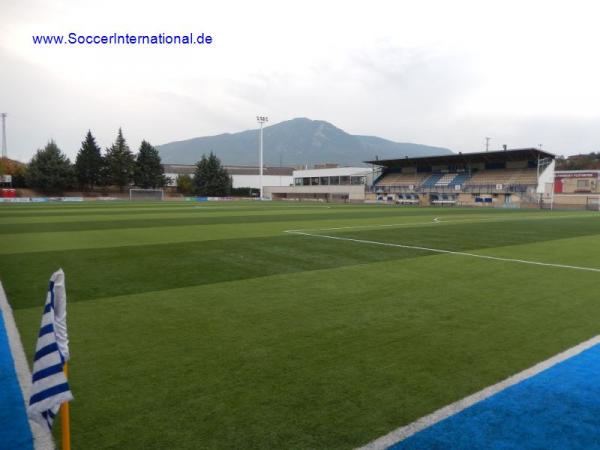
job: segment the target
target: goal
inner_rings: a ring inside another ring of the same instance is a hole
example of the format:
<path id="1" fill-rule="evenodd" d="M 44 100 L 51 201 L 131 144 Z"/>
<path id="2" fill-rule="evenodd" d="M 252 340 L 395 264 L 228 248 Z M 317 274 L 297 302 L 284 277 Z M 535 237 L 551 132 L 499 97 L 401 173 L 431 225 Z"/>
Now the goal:
<path id="1" fill-rule="evenodd" d="M 129 190 L 129 201 L 160 201 L 164 200 L 164 189 L 133 189 L 133 188 Z"/>

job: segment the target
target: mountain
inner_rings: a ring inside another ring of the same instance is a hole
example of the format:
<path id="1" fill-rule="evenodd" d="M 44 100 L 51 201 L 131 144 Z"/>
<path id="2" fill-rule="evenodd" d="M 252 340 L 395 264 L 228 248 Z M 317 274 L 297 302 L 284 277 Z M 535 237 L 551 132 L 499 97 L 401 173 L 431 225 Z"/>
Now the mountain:
<path id="1" fill-rule="evenodd" d="M 269 126 L 264 128 L 264 165 L 310 165 L 329 162 L 344 165 L 363 165 L 363 161 L 373 159 L 377 156 L 379 159 L 446 154 L 452 153 L 450 149 L 410 143 L 400 143 L 373 136 L 351 135 L 325 121 L 297 118 Z M 225 165 L 258 165 L 258 129 L 235 133 L 229 133 L 213 136 L 201 137 L 169 143 L 157 146 L 164 163 L 192 164 L 198 161 L 204 153 L 214 152 Z"/>

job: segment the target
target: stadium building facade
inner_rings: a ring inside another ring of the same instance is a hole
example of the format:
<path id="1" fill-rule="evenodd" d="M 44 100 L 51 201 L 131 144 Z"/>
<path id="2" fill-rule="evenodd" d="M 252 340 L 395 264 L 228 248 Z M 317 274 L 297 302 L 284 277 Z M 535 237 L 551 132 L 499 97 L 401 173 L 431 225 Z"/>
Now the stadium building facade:
<path id="1" fill-rule="evenodd" d="M 257 189 L 260 187 L 259 166 L 254 166 L 230 165 L 224 167 L 232 178 L 233 188 L 252 188 Z M 294 169 L 290 167 L 275 167 L 265 166 L 263 169 L 263 186 L 290 186 L 293 182 L 292 174 Z M 176 186 L 179 176 L 186 175 L 193 177 L 196 167 L 195 165 L 173 164 L 163 164 L 164 175 L 170 179 L 169 186 Z"/>
<path id="2" fill-rule="evenodd" d="M 367 189 L 366 197 L 367 201 L 403 204 L 442 206 L 466 205 L 473 206 L 516 207 L 524 203 L 537 204 L 551 198 L 554 178 L 555 155 L 536 148 L 525 148 L 475 153 L 367 161 L 377 168 L 378 175 Z"/>
<path id="3" fill-rule="evenodd" d="M 596 210 L 600 210 L 600 170 L 572 170 L 568 171 L 555 171 L 553 187 L 553 206 L 560 208 L 583 208 Z"/>
<path id="4" fill-rule="evenodd" d="M 318 168 L 293 171 L 293 186 L 284 187 L 276 186 L 265 187 L 265 195 L 275 200 L 301 200 L 324 201 L 355 201 L 364 202 L 367 183 L 372 182 L 372 170 L 366 167 L 323 167 Z"/>

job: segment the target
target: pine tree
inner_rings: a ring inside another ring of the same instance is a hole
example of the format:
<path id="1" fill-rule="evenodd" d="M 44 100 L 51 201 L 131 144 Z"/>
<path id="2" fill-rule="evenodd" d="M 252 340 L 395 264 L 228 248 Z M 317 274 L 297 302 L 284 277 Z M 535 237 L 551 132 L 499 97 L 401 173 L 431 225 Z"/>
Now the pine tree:
<path id="1" fill-rule="evenodd" d="M 163 187 L 166 183 L 166 179 L 164 175 L 164 170 L 161 164 L 161 159 L 158 151 L 151 144 L 144 140 L 141 144 L 139 151 L 136 158 L 134 178 L 137 186 L 144 188 L 152 188 Z"/>
<path id="2" fill-rule="evenodd" d="M 47 193 L 60 193 L 73 185 L 74 179 L 74 172 L 70 161 L 65 154 L 63 154 L 54 141 L 50 141 L 45 148 L 36 152 L 29 165 L 27 172 L 27 182 L 29 186 Z"/>
<path id="3" fill-rule="evenodd" d="M 88 189 L 93 190 L 95 186 L 99 185 L 101 180 L 101 173 L 103 162 L 100 148 L 97 144 L 90 130 L 88 132 L 77 155 L 75 165 L 75 172 L 80 186 Z"/>
<path id="4" fill-rule="evenodd" d="M 203 196 L 223 196 L 230 195 L 232 186 L 232 182 L 231 178 L 227 172 L 223 167 L 220 160 L 211 152 L 208 157 L 204 154 L 201 160 L 197 163 L 194 178 L 195 194 Z"/>
<path id="5" fill-rule="evenodd" d="M 129 185 L 133 179 L 135 164 L 135 159 L 127 144 L 122 132 L 121 128 L 119 128 L 117 139 L 113 145 L 107 149 L 105 158 L 106 182 L 119 187 L 121 193 L 124 187 Z"/>

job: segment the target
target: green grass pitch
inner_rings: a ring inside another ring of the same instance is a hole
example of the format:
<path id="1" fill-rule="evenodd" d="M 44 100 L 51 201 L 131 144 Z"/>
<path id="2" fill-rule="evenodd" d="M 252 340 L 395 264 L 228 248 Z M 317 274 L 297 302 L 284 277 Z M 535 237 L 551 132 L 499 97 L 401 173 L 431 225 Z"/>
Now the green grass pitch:
<path id="1" fill-rule="evenodd" d="M 66 271 L 71 349 L 72 421 L 74 449 L 347 449 L 356 447 L 547 358 L 600 332 L 600 272 L 536 265 L 357 242 L 361 240 L 415 246 L 582 267 L 600 268 L 600 215 L 596 212 L 391 207 L 375 205 L 339 205 L 242 202 L 236 203 L 89 203 L 79 204 L 0 205 L 0 274 L 31 361 L 49 275 L 60 266 Z M 285 233 L 297 229 L 356 241 Z"/>

